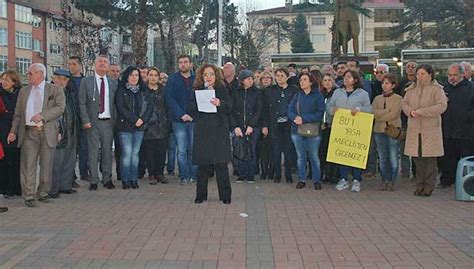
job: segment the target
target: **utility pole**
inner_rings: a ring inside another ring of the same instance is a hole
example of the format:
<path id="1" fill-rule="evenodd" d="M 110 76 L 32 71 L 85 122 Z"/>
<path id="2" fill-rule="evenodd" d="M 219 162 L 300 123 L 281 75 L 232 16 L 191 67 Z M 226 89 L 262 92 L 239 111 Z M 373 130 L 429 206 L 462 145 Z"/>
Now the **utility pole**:
<path id="1" fill-rule="evenodd" d="M 223 0 L 218 0 L 219 11 L 218 20 L 218 48 L 217 55 L 218 59 L 217 60 L 217 64 L 219 67 L 222 66 L 222 38 L 223 28 L 222 30 L 223 24 Z"/>

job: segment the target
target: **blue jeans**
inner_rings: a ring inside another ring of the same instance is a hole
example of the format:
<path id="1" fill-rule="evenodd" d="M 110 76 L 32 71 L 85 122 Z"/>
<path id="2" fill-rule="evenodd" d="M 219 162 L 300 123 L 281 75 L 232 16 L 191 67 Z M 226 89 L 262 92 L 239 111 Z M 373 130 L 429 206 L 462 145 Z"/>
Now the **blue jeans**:
<path id="1" fill-rule="evenodd" d="M 118 134 L 120 142 L 121 152 L 121 178 L 122 182 L 137 181 L 138 177 L 138 172 L 139 154 L 141 145 L 143 140 L 144 132 L 142 131 L 136 131 L 134 132 L 119 132 Z"/>
<path id="2" fill-rule="evenodd" d="M 176 142 L 175 138 L 174 133 L 171 133 L 168 139 L 167 161 L 167 172 L 174 172 L 175 168 L 176 156 Z"/>
<path id="3" fill-rule="evenodd" d="M 321 181 L 320 163 L 319 154 L 319 148 L 321 141 L 321 135 L 314 137 L 304 137 L 300 135 L 296 134 L 292 134 L 291 137 L 296 150 L 297 156 L 297 163 L 299 182 L 305 182 L 307 173 L 306 172 L 306 165 L 308 158 L 307 154 L 309 154 L 309 159 L 311 164 L 312 174 L 312 179 L 314 183 L 320 183 Z"/>
<path id="4" fill-rule="evenodd" d="M 194 129 L 194 123 L 181 123 L 173 122 L 172 124 L 177 147 L 177 152 L 179 175 L 182 180 L 195 180 L 197 177 L 197 165 L 193 165 L 192 158 L 193 139 Z"/>
<path id="5" fill-rule="evenodd" d="M 358 180 L 360 183 L 362 180 L 362 176 L 361 178 L 362 170 L 358 168 L 341 165 L 339 169 L 341 179 L 349 180 L 348 179 L 348 175 L 351 170 L 352 172 L 352 176 L 353 180 Z"/>
<path id="6" fill-rule="evenodd" d="M 392 138 L 383 133 L 374 133 L 375 142 L 376 142 L 379 155 L 380 167 L 382 179 L 386 181 L 395 181 L 397 177 L 398 173 L 399 163 L 399 155 L 400 141 Z"/>
<path id="7" fill-rule="evenodd" d="M 260 132 L 260 128 L 253 128 L 253 131 L 250 137 L 252 149 L 252 156 L 251 160 L 247 160 L 245 161 L 241 160 L 237 160 L 237 166 L 239 174 L 239 177 L 248 180 L 254 180 L 255 173 L 256 167 L 256 148 L 258 137 Z M 233 140 L 236 141 L 237 137 L 234 132 Z"/>

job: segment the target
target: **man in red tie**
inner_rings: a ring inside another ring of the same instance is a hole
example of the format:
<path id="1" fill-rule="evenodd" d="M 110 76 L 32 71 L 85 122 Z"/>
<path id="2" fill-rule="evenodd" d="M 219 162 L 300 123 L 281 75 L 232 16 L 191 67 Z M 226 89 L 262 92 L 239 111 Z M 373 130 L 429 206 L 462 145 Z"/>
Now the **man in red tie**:
<path id="1" fill-rule="evenodd" d="M 112 168 L 112 153 L 113 131 L 115 119 L 114 102 L 115 94 L 117 87 L 117 82 L 107 77 L 110 65 L 108 58 L 104 55 L 97 55 L 95 62 L 95 75 L 84 78 L 81 82 L 79 92 L 79 105 L 81 121 L 86 133 L 88 146 L 88 155 L 91 177 L 89 190 L 93 191 L 97 190 L 99 179 L 99 162 L 97 161 L 100 155 L 102 167 L 102 182 L 104 187 L 108 189 L 115 188 L 111 178 Z"/>

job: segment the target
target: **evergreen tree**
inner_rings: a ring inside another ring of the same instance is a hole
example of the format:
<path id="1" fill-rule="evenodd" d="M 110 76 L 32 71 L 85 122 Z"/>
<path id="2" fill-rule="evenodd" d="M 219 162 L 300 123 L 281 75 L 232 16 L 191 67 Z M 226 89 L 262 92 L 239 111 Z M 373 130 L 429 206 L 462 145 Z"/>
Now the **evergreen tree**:
<path id="1" fill-rule="evenodd" d="M 303 14 L 299 13 L 293 23 L 293 33 L 291 39 L 291 51 L 294 53 L 313 53 L 314 49 L 307 29 L 307 25 L 306 20 Z"/>
<path id="2" fill-rule="evenodd" d="M 444 0 L 404 0 L 406 6 L 403 14 L 395 21 L 397 25 L 391 28 L 391 35 L 395 38 L 405 34 L 405 40 L 397 45 L 402 48 L 416 47 L 420 48 L 441 47 L 458 47 L 465 43 L 468 36 L 466 25 L 466 21 L 468 17 L 466 13 L 466 6 L 462 1 Z"/>

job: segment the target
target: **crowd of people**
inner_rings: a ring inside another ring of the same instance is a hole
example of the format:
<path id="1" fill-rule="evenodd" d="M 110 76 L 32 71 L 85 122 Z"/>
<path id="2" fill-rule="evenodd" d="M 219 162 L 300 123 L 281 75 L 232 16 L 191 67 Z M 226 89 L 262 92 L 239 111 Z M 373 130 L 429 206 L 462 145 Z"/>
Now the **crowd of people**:
<path id="1" fill-rule="evenodd" d="M 406 62 L 406 73 L 401 79 L 390 73 L 388 65 L 380 64 L 375 67 L 375 78 L 373 82 L 366 80 L 360 70 L 360 63 L 355 59 L 330 65 L 305 67 L 298 71 L 296 65 L 275 68 L 266 67 L 253 71 L 226 63 L 222 68 L 211 64 L 205 64 L 194 70 L 190 56 L 182 55 L 178 57 L 178 72 L 169 76 L 155 67 L 131 66 L 122 71 L 119 64 L 111 64 L 106 55 L 97 55 L 92 76 L 83 76 L 83 66 L 80 57 L 70 57 L 67 69 L 56 69 L 50 83 L 46 81 L 46 66 L 38 63 L 32 64 L 27 72 L 28 85 L 22 87 L 19 75 L 12 69 L 1 74 L 0 105 L 0 192 L 5 198 L 22 195 L 27 207 L 36 207 L 38 202 L 47 203 L 63 194 L 76 194 L 79 180 L 88 182 L 90 191 L 97 191 L 100 184 L 107 189 L 115 189 L 113 178 L 120 180 L 122 189 L 138 189 L 140 178 L 152 185 L 170 183 L 165 174 L 174 175 L 176 159 L 178 164 L 179 183 L 183 185 L 196 182 L 196 204 L 208 200 L 208 179 L 216 175 L 219 198 L 225 205 L 231 203 L 231 186 L 228 162 L 232 163 L 236 183 L 254 183 L 256 179 L 280 183 L 283 174 L 287 184 L 293 184 L 293 174 L 297 175 L 296 189 L 306 188 L 306 180 L 312 180 L 314 190 L 321 190 L 324 183 L 334 184 L 337 190 L 361 191 L 363 179 L 372 178 L 380 171 L 380 191 L 394 191 L 398 177 L 414 177 L 417 183 L 414 195 L 428 197 L 435 190 L 439 168 L 442 174 L 438 188 L 447 188 L 455 183 L 456 166 L 459 159 L 474 154 L 474 87 L 471 81 L 471 65 L 466 62 L 453 64 L 447 69 L 447 82 L 437 82 L 432 65 Z M 349 109 L 353 117 L 362 112 L 374 114 L 373 130 L 367 167 L 363 170 L 326 161 L 333 118 L 339 109 Z M 209 102 L 215 109 L 214 114 L 199 110 L 196 94 L 201 90 L 213 90 L 215 95 Z M 113 176 L 112 164 L 115 155 L 117 176 Z M 79 176 L 75 171 L 78 160 Z"/>

